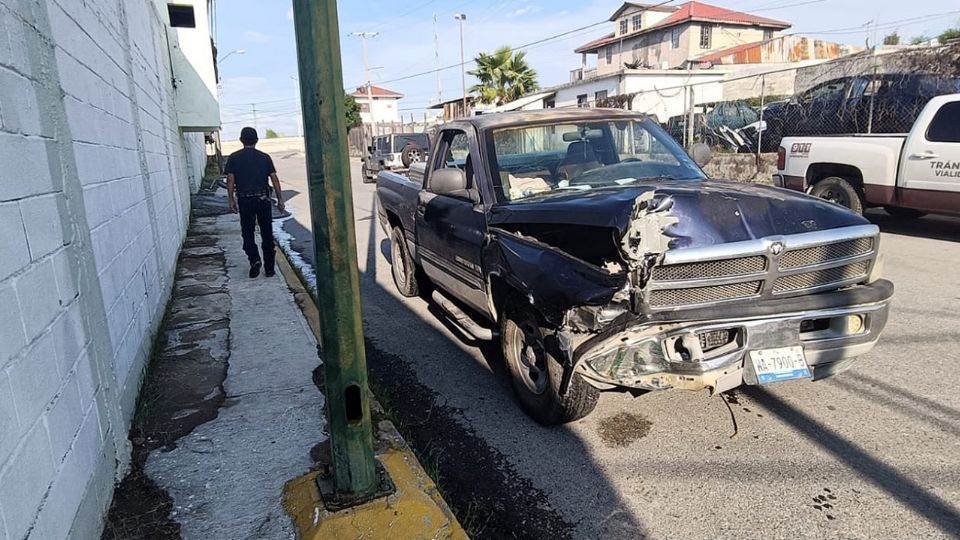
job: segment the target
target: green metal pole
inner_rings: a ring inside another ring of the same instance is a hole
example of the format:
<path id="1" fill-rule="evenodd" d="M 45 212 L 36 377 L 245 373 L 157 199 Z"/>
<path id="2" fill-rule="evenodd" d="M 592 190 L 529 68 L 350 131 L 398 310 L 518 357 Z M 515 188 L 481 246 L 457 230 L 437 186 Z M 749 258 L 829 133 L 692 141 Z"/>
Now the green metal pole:
<path id="1" fill-rule="evenodd" d="M 335 0 L 292 0 L 299 66 L 306 157 L 317 279 L 317 303 L 320 314 L 327 411 L 332 459 L 333 485 L 340 499 L 363 499 L 374 493 L 378 485 L 378 475 L 373 454 L 366 365 L 360 308 L 359 284 L 350 170 L 341 66 L 337 8 Z"/>

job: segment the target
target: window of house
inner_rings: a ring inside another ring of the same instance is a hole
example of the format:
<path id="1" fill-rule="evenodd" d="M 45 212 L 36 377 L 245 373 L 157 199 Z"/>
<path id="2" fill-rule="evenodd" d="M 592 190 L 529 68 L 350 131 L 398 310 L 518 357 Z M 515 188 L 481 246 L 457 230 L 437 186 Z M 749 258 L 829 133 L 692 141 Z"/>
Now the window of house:
<path id="1" fill-rule="evenodd" d="M 555 100 L 550 100 L 545 102 L 544 107 L 544 108 L 551 109 L 556 107 L 556 103 Z"/>
<path id="2" fill-rule="evenodd" d="M 595 101 L 599 101 L 607 98 L 608 94 L 608 90 L 601 90 L 603 91 L 599 91 L 595 92 Z"/>
<path id="3" fill-rule="evenodd" d="M 763 40 L 769 40 L 773 38 L 773 30 L 764 30 L 763 35 Z"/>
<path id="4" fill-rule="evenodd" d="M 613 48 L 611 47 L 607 47 L 604 52 L 605 60 L 607 65 L 613 64 L 612 63 L 612 54 Z"/>
<path id="5" fill-rule="evenodd" d="M 933 142 L 944 142 L 955 143 L 960 142 L 960 102 L 952 102 L 942 106 L 929 125 L 926 135 L 927 140 Z"/>
<path id="6" fill-rule="evenodd" d="M 196 28 L 196 22 L 195 18 L 194 7 L 190 5 L 186 5 L 168 4 L 168 13 L 171 27 L 192 28 Z"/>
<path id="7" fill-rule="evenodd" d="M 636 14 L 632 16 L 632 30 L 635 32 L 641 29 L 642 22 L 641 18 L 641 14 Z"/>
<path id="8" fill-rule="evenodd" d="M 619 20 L 619 24 L 620 34 L 626 34 L 628 31 L 628 20 L 626 18 Z"/>
<path id="9" fill-rule="evenodd" d="M 681 32 L 679 28 L 672 28 L 671 31 L 671 48 L 676 49 L 680 47 L 680 40 Z"/>
<path id="10" fill-rule="evenodd" d="M 712 33 L 712 26 L 706 25 L 701 25 L 700 30 L 700 49 L 711 49 Z"/>
<path id="11" fill-rule="evenodd" d="M 588 105 L 587 98 L 587 94 L 581 94 L 577 96 L 577 106 L 580 107 L 587 107 Z"/>

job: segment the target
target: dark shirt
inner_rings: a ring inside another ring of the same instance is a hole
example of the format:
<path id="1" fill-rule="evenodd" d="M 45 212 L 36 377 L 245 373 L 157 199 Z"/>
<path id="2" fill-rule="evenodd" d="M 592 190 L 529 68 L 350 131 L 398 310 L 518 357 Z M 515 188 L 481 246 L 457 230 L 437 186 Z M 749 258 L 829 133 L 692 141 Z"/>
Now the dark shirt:
<path id="1" fill-rule="evenodd" d="M 235 189 L 238 194 L 255 193 L 269 191 L 269 185 L 268 181 L 269 175 L 276 172 L 273 162 L 269 155 L 254 148 L 244 148 L 230 155 L 225 166 L 225 173 L 235 175 Z"/>

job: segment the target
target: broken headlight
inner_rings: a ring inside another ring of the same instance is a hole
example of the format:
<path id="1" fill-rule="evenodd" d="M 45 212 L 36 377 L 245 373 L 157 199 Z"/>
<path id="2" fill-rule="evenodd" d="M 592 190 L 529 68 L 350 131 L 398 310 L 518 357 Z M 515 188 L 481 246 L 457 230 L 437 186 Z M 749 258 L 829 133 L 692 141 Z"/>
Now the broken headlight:
<path id="1" fill-rule="evenodd" d="M 600 375 L 608 379 L 621 381 L 633 379 L 641 375 L 663 371 L 666 367 L 666 361 L 659 340 L 651 338 L 632 342 L 625 342 L 616 347 L 604 351 L 586 360 L 590 367 Z"/>

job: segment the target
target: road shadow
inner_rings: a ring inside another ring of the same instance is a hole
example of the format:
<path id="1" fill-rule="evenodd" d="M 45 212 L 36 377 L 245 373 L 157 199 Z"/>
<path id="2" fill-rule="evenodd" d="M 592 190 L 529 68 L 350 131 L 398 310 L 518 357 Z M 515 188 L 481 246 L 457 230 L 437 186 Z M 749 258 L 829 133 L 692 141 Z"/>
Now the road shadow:
<path id="1" fill-rule="evenodd" d="M 916 219 L 901 219 L 895 218 L 878 209 L 872 209 L 865 212 L 865 217 L 878 226 L 882 232 L 907 236 L 956 242 L 960 242 L 960 218 L 937 215 L 929 215 Z"/>
<path id="2" fill-rule="evenodd" d="M 949 536 L 957 537 L 960 530 L 960 511 L 930 492 L 895 468 L 883 462 L 865 450 L 772 393 L 760 387 L 746 386 L 741 391 L 781 420 L 789 425 L 810 442 L 826 450 L 844 465 L 931 523 Z"/>

